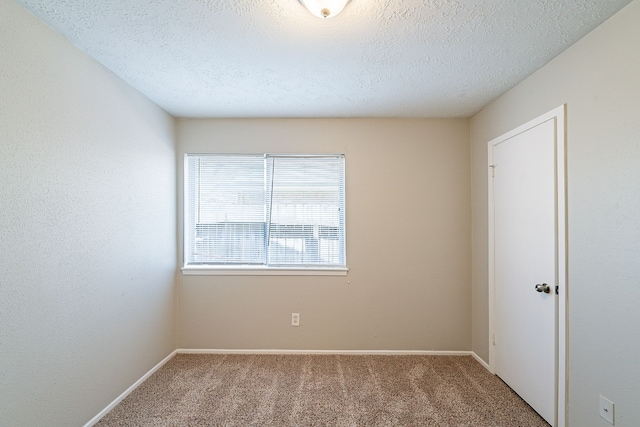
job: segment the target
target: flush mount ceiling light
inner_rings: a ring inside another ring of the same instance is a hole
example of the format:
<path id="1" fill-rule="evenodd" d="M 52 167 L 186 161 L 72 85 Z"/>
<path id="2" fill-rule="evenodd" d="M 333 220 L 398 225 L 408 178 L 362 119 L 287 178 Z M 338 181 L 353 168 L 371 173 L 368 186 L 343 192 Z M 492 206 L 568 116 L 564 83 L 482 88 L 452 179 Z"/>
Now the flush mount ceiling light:
<path id="1" fill-rule="evenodd" d="M 339 14 L 350 0 L 299 0 L 312 14 L 320 18 L 331 18 Z"/>

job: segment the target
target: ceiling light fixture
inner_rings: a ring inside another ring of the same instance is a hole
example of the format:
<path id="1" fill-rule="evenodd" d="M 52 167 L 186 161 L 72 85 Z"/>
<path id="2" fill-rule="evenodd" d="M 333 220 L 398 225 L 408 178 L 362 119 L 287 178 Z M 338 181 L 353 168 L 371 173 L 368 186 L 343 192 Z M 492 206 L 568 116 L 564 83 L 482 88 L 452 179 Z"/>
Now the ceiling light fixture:
<path id="1" fill-rule="evenodd" d="M 331 18 L 339 14 L 350 0 L 299 0 L 312 14 L 320 18 Z"/>

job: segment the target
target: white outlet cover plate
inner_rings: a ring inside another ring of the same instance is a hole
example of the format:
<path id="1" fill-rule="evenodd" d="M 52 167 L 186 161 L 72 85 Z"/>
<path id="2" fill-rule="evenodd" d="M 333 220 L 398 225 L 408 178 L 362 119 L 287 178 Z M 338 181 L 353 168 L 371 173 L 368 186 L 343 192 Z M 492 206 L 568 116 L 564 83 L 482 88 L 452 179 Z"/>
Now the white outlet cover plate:
<path id="1" fill-rule="evenodd" d="M 601 395 L 599 397 L 599 412 L 600 416 L 614 426 L 614 403 L 608 399 Z"/>

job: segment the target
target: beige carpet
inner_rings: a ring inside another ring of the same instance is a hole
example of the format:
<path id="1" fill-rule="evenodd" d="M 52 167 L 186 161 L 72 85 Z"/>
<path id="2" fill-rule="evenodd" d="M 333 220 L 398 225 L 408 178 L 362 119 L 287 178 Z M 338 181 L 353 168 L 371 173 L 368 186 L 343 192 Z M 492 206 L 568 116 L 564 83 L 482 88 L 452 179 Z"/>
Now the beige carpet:
<path id="1" fill-rule="evenodd" d="M 541 427 L 549 425 L 499 379 L 491 374 L 470 356 L 368 356 L 334 355 L 200 355 L 178 354 L 104 417 L 97 426 L 440 426 Z"/>

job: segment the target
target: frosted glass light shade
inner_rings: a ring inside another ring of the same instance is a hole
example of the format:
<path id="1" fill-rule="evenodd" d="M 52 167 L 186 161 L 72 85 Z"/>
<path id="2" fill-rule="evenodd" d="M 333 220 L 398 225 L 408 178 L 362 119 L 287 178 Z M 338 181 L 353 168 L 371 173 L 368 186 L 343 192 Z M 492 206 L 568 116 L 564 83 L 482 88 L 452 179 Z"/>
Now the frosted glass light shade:
<path id="1" fill-rule="evenodd" d="M 330 18 L 335 16 L 339 14 L 350 0 L 299 0 L 312 14 L 320 18 Z"/>

